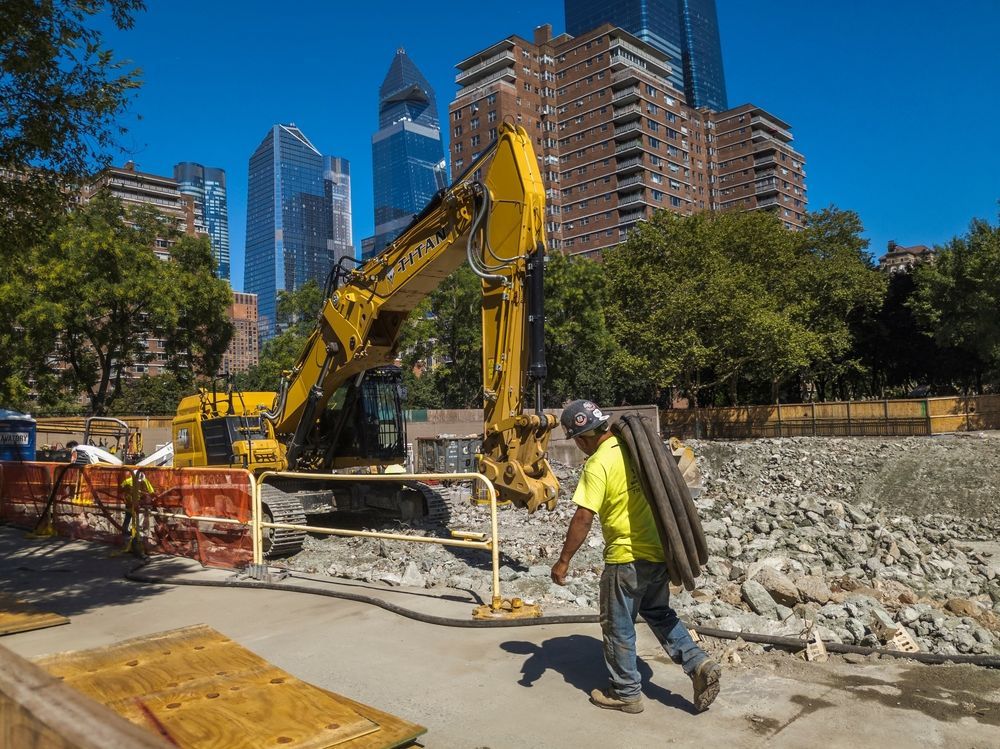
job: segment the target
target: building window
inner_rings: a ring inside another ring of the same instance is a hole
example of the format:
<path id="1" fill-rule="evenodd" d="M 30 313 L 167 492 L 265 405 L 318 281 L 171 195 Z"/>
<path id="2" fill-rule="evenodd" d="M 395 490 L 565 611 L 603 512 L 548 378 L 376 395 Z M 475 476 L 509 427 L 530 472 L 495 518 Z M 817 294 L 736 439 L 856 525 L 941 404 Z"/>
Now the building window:
<path id="1" fill-rule="evenodd" d="M 492 110 L 488 112 L 488 123 L 492 123 L 496 122 L 497 118 L 497 114 L 496 110 Z"/>

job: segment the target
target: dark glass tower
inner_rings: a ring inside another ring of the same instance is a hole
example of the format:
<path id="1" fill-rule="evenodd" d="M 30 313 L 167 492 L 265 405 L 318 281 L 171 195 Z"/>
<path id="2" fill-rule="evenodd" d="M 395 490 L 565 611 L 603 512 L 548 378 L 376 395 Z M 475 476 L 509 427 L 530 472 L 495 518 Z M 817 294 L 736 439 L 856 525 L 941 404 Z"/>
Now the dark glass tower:
<path id="1" fill-rule="evenodd" d="M 351 241 L 349 165 L 346 159 L 323 156 L 296 125 L 274 125 L 249 160 L 244 291 L 258 295 L 258 316 L 261 339 L 265 340 L 276 334 L 276 304 L 278 290 L 295 291 L 311 278 L 322 288 L 330 270 L 342 257 L 355 255 Z"/>
<path id="2" fill-rule="evenodd" d="M 705 107 L 717 111 L 724 111 L 728 108 L 719 29 L 715 0 L 681 0 L 683 32 L 683 61 L 686 99 L 694 107 Z"/>
<path id="3" fill-rule="evenodd" d="M 695 107 L 706 107 L 718 111 L 728 109 L 715 0 L 564 0 L 567 33 L 575 36 L 588 32 L 607 22 L 624 29 L 668 55 L 673 68 L 670 80 L 677 89 L 684 91 L 688 103 Z"/>
<path id="4" fill-rule="evenodd" d="M 182 162 L 174 166 L 174 179 L 178 182 L 181 193 L 190 195 L 194 198 L 196 205 L 202 212 L 217 265 L 217 277 L 230 280 L 230 249 L 225 171 L 221 169 L 203 166 L 192 162 Z"/>
<path id="5" fill-rule="evenodd" d="M 435 95 L 428 82 L 403 50 L 398 49 L 379 91 L 379 130 L 372 136 L 373 182 L 375 214 L 375 241 L 362 243 L 364 259 L 379 252 L 403 230 L 415 214 L 419 213 L 438 190 L 446 186 L 446 169 Z"/>

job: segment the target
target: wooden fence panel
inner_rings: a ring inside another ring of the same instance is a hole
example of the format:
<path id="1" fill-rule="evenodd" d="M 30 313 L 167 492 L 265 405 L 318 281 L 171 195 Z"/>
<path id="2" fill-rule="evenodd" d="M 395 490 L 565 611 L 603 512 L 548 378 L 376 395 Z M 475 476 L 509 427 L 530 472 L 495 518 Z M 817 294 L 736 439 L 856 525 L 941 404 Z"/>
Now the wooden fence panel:
<path id="1" fill-rule="evenodd" d="M 786 404 L 766 406 L 667 410 L 661 412 L 661 427 L 664 434 L 689 438 L 720 439 L 742 439 L 758 437 L 823 436 L 905 436 L 988 429 L 1000 429 L 1000 394 L 964 398 L 957 397 L 893 400 Z"/>

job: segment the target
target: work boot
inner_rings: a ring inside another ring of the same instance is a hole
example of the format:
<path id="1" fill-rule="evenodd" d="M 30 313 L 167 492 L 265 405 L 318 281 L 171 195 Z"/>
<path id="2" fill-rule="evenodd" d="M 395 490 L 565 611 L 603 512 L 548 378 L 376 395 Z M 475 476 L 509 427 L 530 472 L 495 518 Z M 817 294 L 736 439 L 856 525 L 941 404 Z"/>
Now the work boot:
<path id="1" fill-rule="evenodd" d="M 699 664 L 691 676 L 694 688 L 694 705 L 699 712 L 706 710 L 719 694 L 722 670 L 720 665 L 711 658 L 707 658 Z"/>
<path id="2" fill-rule="evenodd" d="M 630 700 L 624 700 L 612 694 L 610 690 L 605 690 L 593 689 L 590 694 L 590 702 L 599 707 L 605 709 L 616 710 L 631 714 L 640 713 L 644 710 L 641 696 Z"/>

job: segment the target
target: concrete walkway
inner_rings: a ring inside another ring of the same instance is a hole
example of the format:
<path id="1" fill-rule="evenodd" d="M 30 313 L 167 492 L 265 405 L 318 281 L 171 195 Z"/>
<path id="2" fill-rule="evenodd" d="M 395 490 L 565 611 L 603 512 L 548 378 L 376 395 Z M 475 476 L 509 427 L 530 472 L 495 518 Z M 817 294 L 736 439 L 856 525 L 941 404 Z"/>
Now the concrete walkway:
<path id="1" fill-rule="evenodd" d="M 932 667 L 896 662 L 806 664 L 787 655 L 768 656 L 725 672 L 722 695 L 708 713 L 693 715 L 688 680 L 659 650 L 648 630 L 640 629 L 639 650 L 644 662 L 646 711 L 638 716 L 598 710 L 587 703 L 586 692 L 605 682 L 597 625 L 567 625 L 478 630 L 426 625 L 368 605 L 305 594 L 132 583 L 121 576 L 135 561 L 130 558 L 110 558 L 108 547 L 57 540 L 29 540 L 17 529 L 0 528 L 0 588 L 71 618 L 69 625 L 2 637 L 1 644 L 26 657 L 104 645 L 124 638 L 205 622 L 298 677 L 429 727 L 421 742 L 428 747 L 550 748 L 567 747 L 813 747 L 855 749 L 866 747 L 1000 747 L 1000 673 L 972 667 Z M 352 591 L 382 595 L 399 604 L 446 616 L 468 616 L 472 605 L 457 591 L 452 600 L 435 600 L 430 591 L 384 590 L 355 583 Z M 190 566 L 178 561 L 175 572 L 186 573 Z"/>

